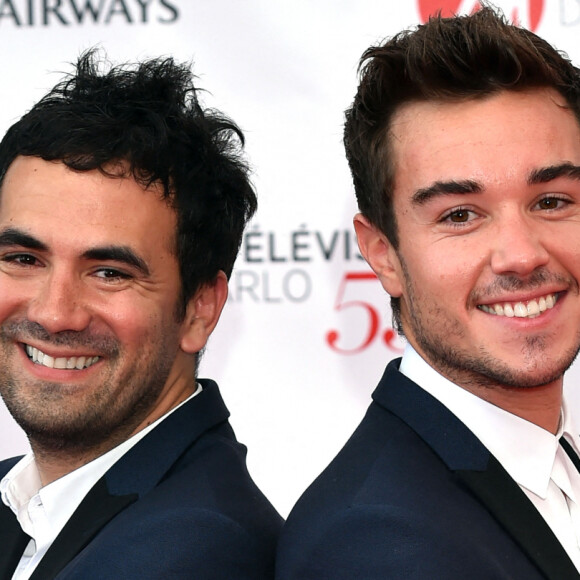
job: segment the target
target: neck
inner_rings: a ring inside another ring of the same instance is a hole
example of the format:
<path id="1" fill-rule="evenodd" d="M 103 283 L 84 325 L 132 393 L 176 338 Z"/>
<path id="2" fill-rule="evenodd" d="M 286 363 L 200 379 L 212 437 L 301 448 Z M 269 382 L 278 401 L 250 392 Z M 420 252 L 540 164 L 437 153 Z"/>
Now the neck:
<path id="1" fill-rule="evenodd" d="M 190 381 L 183 384 L 181 389 L 173 388 L 170 392 L 171 396 L 167 395 L 159 398 L 153 408 L 144 416 L 133 416 L 131 420 L 107 433 L 103 440 L 96 441 L 91 445 L 87 445 L 81 434 L 75 437 L 59 438 L 51 438 L 45 434 L 39 438 L 28 434 L 43 487 L 96 459 L 124 442 L 165 415 L 195 392 L 198 384 Z"/>
<path id="2" fill-rule="evenodd" d="M 40 444 L 31 440 L 31 446 L 41 481 L 43 487 L 87 464 L 104 454 L 111 449 L 115 447 L 118 443 L 114 442 L 109 442 L 105 445 L 82 449 L 68 449 L 57 450 L 46 445 Z"/>
<path id="3" fill-rule="evenodd" d="M 561 414 L 563 391 L 563 383 L 561 379 L 552 383 L 535 387 L 491 387 L 471 386 L 466 389 L 479 397 L 511 413 L 535 424 L 555 435 L 559 428 Z"/>
<path id="4" fill-rule="evenodd" d="M 436 350 L 425 351 L 420 345 L 412 343 L 413 348 L 425 362 L 450 381 L 478 397 L 512 414 L 537 425 L 555 435 L 559 429 L 563 396 L 563 374 L 565 368 L 558 372 L 556 364 L 551 367 L 552 373 L 543 377 L 536 372 L 539 364 L 537 360 L 527 361 L 529 365 L 523 365 L 521 370 L 505 369 L 500 365 L 495 368 L 491 365 L 481 369 L 483 365 L 467 364 L 463 356 L 463 364 L 459 364 L 449 356 L 435 356 Z M 545 384 L 537 384 L 546 379 Z"/>

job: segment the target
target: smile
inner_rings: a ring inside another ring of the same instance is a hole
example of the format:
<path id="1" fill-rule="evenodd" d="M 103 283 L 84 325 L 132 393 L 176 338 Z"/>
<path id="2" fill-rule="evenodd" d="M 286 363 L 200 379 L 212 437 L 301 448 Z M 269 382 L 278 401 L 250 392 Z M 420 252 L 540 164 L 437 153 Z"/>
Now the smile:
<path id="1" fill-rule="evenodd" d="M 89 367 L 96 363 L 100 357 L 96 356 L 62 357 L 52 357 L 35 348 L 25 344 L 25 349 L 28 356 L 34 363 L 50 368 L 59 369 L 68 369 L 81 370 Z"/>
<path id="2" fill-rule="evenodd" d="M 557 301 L 557 294 L 549 294 L 538 299 L 534 299 L 526 302 L 521 302 L 509 303 L 509 302 L 486 305 L 479 305 L 478 308 L 486 313 L 504 317 L 533 318 L 537 317 L 547 310 L 553 308 Z"/>

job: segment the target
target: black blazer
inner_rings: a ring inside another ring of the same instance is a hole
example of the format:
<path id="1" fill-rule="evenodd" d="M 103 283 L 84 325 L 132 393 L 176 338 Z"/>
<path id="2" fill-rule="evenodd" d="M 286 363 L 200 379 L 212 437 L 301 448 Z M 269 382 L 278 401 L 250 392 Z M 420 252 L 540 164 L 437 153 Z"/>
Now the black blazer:
<path id="1" fill-rule="evenodd" d="M 214 381 L 202 380 L 203 391 L 172 414 L 131 449 L 91 489 L 35 570 L 30 580 L 176 579 L 185 578 L 226 580 L 239 579 L 265 580 L 273 578 L 273 554 L 282 519 L 250 479 L 245 462 L 245 447 L 237 442 L 227 419 L 229 415 Z M 0 501 L 0 579 L 9 579 L 28 541 L 11 510 Z M 0 462 L 0 478 L 4 476 L 17 459 Z"/>
<path id="2" fill-rule="evenodd" d="M 391 579 L 418 580 L 546 580 L 578 580 L 580 576 L 564 550 L 537 510 L 515 482 L 469 429 L 438 401 L 399 372 L 399 360 L 390 363 L 373 396 L 373 401 L 362 423 L 332 463 L 304 494 L 288 518 L 279 546 L 275 577 L 279 580 L 379 580 Z"/>

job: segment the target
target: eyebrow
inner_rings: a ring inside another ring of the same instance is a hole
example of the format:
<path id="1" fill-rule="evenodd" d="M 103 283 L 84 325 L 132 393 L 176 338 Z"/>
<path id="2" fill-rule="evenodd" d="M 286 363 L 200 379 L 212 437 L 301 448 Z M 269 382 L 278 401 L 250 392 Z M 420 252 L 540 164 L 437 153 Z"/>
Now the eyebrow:
<path id="1" fill-rule="evenodd" d="M 90 260 L 107 261 L 113 261 L 126 264 L 137 269 L 143 274 L 148 276 L 150 271 L 145 261 L 130 248 L 126 246 L 118 246 L 113 245 L 91 248 L 83 253 L 83 258 Z"/>
<path id="2" fill-rule="evenodd" d="M 412 202 L 417 205 L 423 205 L 432 199 L 439 196 L 446 195 L 477 193 L 485 191 L 482 185 L 472 180 L 450 181 L 437 181 L 427 187 L 418 189 L 412 196 Z M 567 178 L 580 181 L 580 166 L 569 163 L 563 163 L 558 165 L 548 166 L 531 171 L 527 180 L 528 185 L 534 185 L 548 183 L 559 178 Z"/>
<path id="3" fill-rule="evenodd" d="M 0 247 L 19 246 L 30 249 L 44 251 L 48 250 L 48 246 L 33 236 L 15 228 L 7 228 L 0 232 Z"/>
<path id="4" fill-rule="evenodd" d="M 145 275 L 149 275 L 150 271 L 145 260 L 136 254 L 130 247 L 124 246 L 111 245 L 109 246 L 100 246 L 89 249 L 82 253 L 82 258 L 88 260 L 107 261 L 111 261 L 123 263 L 135 268 Z M 23 231 L 16 228 L 8 228 L 0 232 L 0 247 L 19 246 L 23 248 L 40 251 L 49 251 L 49 247 L 43 242 L 31 235 Z"/>
<path id="5" fill-rule="evenodd" d="M 449 181 L 437 181 L 427 187 L 418 189 L 412 196 L 412 203 L 419 205 L 423 205 L 433 198 L 444 195 L 466 194 L 473 193 L 481 193 L 483 189 L 482 185 L 472 180 L 462 180 L 460 181 L 453 180 Z"/>
<path id="6" fill-rule="evenodd" d="M 562 163 L 562 164 L 536 169 L 531 172 L 528 178 L 528 184 L 531 185 L 547 183 L 553 180 L 564 177 L 565 178 L 569 178 L 575 180 L 580 180 L 580 166 L 569 163 Z"/>

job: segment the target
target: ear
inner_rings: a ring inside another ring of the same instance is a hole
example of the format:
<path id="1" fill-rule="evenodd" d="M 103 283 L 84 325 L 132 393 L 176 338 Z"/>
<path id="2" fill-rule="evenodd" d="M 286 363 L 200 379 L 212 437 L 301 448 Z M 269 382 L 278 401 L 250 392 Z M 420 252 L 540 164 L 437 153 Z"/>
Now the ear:
<path id="1" fill-rule="evenodd" d="M 400 297 L 403 292 L 404 283 L 403 274 L 400 261 L 394 248 L 384 233 L 379 230 L 373 225 L 360 213 L 355 216 L 353 221 L 361 254 L 377 276 L 386 292 L 393 297 Z"/>
<path id="2" fill-rule="evenodd" d="M 219 319 L 228 295 L 228 285 L 227 278 L 224 272 L 220 271 L 214 281 L 201 287 L 189 301 L 187 305 L 181 333 L 180 347 L 185 353 L 193 354 L 202 350 L 206 344 Z"/>

